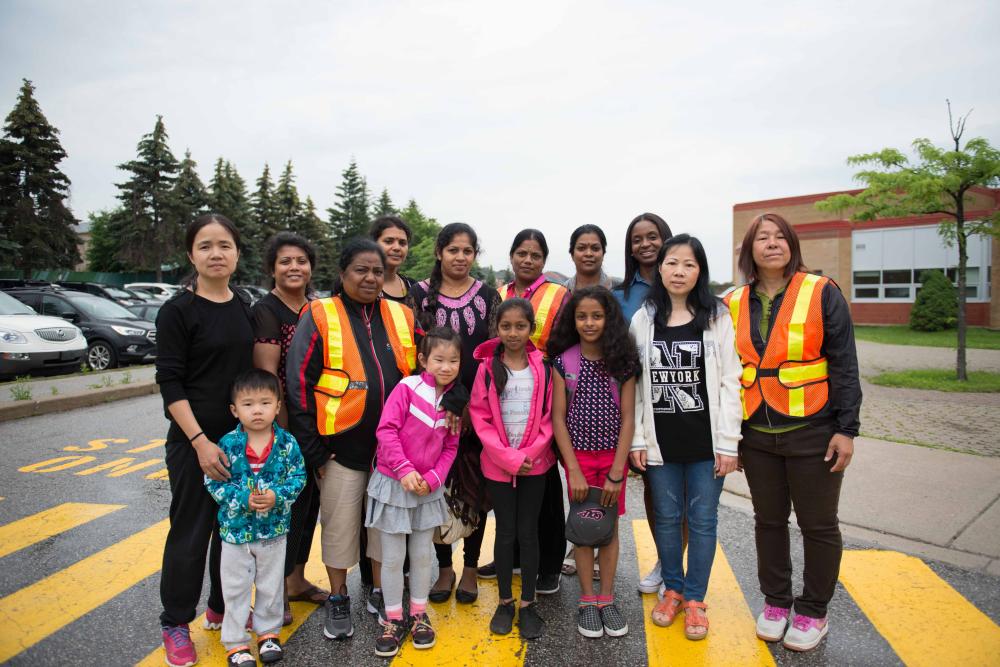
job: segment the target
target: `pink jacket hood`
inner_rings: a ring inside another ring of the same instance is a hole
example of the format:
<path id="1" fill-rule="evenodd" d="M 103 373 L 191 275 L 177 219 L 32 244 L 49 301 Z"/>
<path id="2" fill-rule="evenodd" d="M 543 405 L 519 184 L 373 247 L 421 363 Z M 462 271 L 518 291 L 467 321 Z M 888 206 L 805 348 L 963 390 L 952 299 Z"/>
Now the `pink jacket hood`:
<path id="1" fill-rule="evenodd" d="M 552 442 L 553 435 L 551 409 L 552 405 L 552 390 L 551 371 L 547 371 L 542 353 L 529 342 L 527 347 L 528 365 L 534 376 L 534 384 L 531 413 L 523 441 L 515 448 L 508 442 L 501 415 L 500 402 L 492 372 L 491 361 L 500 340 L 496 337 L 478 346 L 473 356 L 481 361 L 472 390 L 469 411 L 474 428 L 483 445 L 481 463 L 484 477 L 496 481 L 516 483 L 517 472 L 526 459 L 532 460 L 532 468 L 528 475 L 542 475 L 556 463 L 556 457 Z"/>

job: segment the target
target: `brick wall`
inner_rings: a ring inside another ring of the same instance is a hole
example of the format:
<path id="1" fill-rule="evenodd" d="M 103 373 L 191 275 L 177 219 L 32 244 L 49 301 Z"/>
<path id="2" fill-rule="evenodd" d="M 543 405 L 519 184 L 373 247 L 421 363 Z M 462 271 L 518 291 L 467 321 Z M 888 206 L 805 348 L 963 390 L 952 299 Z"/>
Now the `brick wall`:
<path id="1" fill-rule="evenodd" d="M 910 312 L 913 304 L 909 303 L 851 303 L 852 318 L 855 324 L 908 324 Z M 988 326 L 990 319 L 990 304 L 981 302 L 967 304 L 967 316 L 968 324 L 974 326 Z"/>

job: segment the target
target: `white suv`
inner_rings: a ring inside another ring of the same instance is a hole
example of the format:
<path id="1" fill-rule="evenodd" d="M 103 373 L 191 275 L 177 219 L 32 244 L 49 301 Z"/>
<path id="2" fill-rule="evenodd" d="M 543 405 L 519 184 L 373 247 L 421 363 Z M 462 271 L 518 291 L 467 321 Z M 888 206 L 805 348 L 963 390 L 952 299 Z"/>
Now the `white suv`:
<path id="1" fill-rule="evenodd" d="M 178 286 L 165 283 L 138 282 L 136 283 L 130 283 L 123 286 L 127 289 L 137 289 L 148 293 L 164 301 L 168 299 L 178 292 L 181 288 Z"/>
<path id="2" fill-rule="evenodd" d="M 86 356 L 87 342 L 79 328 L 63 319 L 37 315 L 34 310 L 6 293 L 0 292 L 0 377 L 18 375 L 33 371 L 71 372 L 79 369 Z"/>

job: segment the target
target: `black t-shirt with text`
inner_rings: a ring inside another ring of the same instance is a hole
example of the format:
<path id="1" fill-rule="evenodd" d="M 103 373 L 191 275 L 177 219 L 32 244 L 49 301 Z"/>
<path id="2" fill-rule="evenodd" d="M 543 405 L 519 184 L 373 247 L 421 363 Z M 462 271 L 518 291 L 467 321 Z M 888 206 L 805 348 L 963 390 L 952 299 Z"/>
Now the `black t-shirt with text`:
<path id="1" fill-rule="evenodd" d="M 650 381 L 656 438 L 664 461 L 672 463 L 691 463 L 713 459 L 711 424 L 706 386 L 703 335 L 692 323 L 679 326 L 665 327 L 660 324 L 655 324 L 650 363 Z"/>

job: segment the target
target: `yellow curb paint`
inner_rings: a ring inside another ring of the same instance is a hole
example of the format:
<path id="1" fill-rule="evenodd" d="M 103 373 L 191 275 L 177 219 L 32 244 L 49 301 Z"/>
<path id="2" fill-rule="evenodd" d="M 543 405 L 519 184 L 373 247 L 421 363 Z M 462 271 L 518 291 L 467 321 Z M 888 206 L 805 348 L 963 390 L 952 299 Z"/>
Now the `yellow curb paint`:
<path id="1" fill-rule="evenodd" d="M 920 559 L 896 552 L 866 550 L 844 552 L 839 578 L 859 607 L 904 663 L 910 667 L 950 664 L 967 666 L 996 665 L 1000 655 L 1000 628 L 937 575 Z"/>
<path id="2" fill-rule="evenodd" d="M 46 539 L 126 507 L 122 505 L 94 504 L 87 503 L 65 503 L 0 527 L 0 557 L 3 557 Z"/>
<path id="3" fill-rule="evenodd" d="M 203 613 L 190 624 L 191 638 L 198 654 L 198 665 L 210 666 L 215 665 L 222 666 L 226 665 L 226 649 L 221 643 L 219 630 L 205 630 Z M 320 527 L 317 526 L 310 552 L 310 557 L 305 569 L 306 578 L 320 588 L 329 590 L 329 580 L 321 559 Z M 290 625 L 282 628 L 280 638 L 283 645 L 313 613 L 324 607 L 306 602 L 291 602 L 293 621 Z M 161 645 L 137 663 L 137 667 L 161 667 L 165 662 L 165 651 Z M 251 644 L 255 646 L 255 639 L 251 632 Z"/>
<path id="4" fill-rule="evenodd" d="M 505 636 L 493 635 L 489 629 L 489 623 L 499 601 L 496 580 L 480 580 L 478 601 L 470 605 L 457 603 L 453 596 L 445 603 L 428 605 L 429 616 L 437 634 L 435 647 L 425 650 L 415 650 L 409 637 L 393 661 L 393 665 L 438 665 L 445 667 L 472 665 L 495 666 L 520 666 L 524 664 L 527 649 L 526 642 L 519 637 L 516 624 L 512 633 Z M 492 560 L 496 526 L 491 515 L 487 521 L 486 532 L 481 553 L 481 565 Z M 453 551 L 453 566 L 459 579 L 463 568 L 462 545 L 458 544 Z M 516 599 L 519 595 L 518 577 L 515 577 L 513 591 Z"/>
<path id="5" fill-rule="evenodd" d="M 0 638 L 0 663 L 3 663 L 39 642 L 70 623 L 87 614 L 129 588 L 161 569 L 164 542 L 168 528 L 168 520 L 163 520 L 109 547 L 33 584 L 0 599 L 0 623 L 6 630 Z"/>
<path id="6" fill-rule="evenodd" d="M 708 638 L 698 641 L 688 640 L 684 635 L 684 613 L 678 613 L 671 627 L 663 628 L 653 624 L 650 615 L 657 601 L 656 594 L 643 594 L 644 627 L 649 665 L 751 665 L 772 666 L 776 664 L 765 643 L 755 637 L 755 621 L 721 546 L 717 545 L 706 600 L 710 629 Z M 633 520 L 633 531 L 640 574 L 649 571 L 658 560 L 655 545 L 646 520 Z"/>

